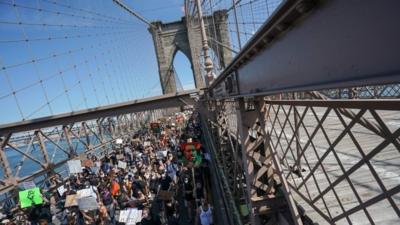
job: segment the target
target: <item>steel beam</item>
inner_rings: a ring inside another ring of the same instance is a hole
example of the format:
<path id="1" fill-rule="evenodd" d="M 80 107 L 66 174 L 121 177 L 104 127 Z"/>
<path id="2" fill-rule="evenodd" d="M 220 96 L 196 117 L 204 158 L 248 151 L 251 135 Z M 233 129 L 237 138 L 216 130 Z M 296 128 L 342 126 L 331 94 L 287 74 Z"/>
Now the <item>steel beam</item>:
<path id="1" fill-rule="evenodd" d="M 350 0 L 325 1 L 319 0 L 308 1 L 302 0 L 283 1 L 284 2 L 259 30 L 222 74 L 214 82 L 210 87 L 211 93 L 217 97 L 248 96 L 262 95 L 294 91 L 316 90 L 326 88 L 333 88 L 395 83 L 400 81 L 400 58 L 398 54 L 400 47 L 400 30 L 396 29 L 400 16 L 397 9 L 400 8 L 400 1 L 390 0 L 384 2 L 369 0 L 362 1 Z M 235 74 L 238 84 L 239 93 L 230 93 L 227 83 L 232 74 Z"/>
<path id="2" fill-rule="evenodd" d="M 242 163 L 243 165 L 246 183 L 246 201 L 250 210 L 250 220 L 251 224 L 255 225 L 260 224 L 255 214 L 255 209 L 253 208 L 252 199 L 254 192 L 254 188 L 253 190 L 252 185 L 254 178 L 254 166 L 249 154 L 251 154 L 250 150 L 249 145 L 251 145 L 250 141 L 249 128 L 255 124 L 258 116 L 251 112 L 246 112 L 245 107 L 245 103 L 243 98 L 239 98 L 237 103 L 238 105 L 237 110 L 237 114 L 238 126 L 240 137 L 241 143 Z"/>
<path id="3" fill-rule="evenodd" d="M 6 136 L 3 140 L 0 141 L 0 162 L 3 169 L 4 174 L 4 178 L 9 179 L 12 177 L 12 171 L 7 157 L 5 152 L 5 148 L 7 145 L 9 140 L 12 135 L 11 133 L 7 135 Z"/>
<path id="4" fill-rule="evenodd" d="M 277 151 L 271 144 L 270 139 L 270 133 L 267 128 L 265 118 L 266 117 L 265 102 L 259 99 L 255 103 L 255 110 L 258 114 L 258 121 L 260 125 L 261 135 L 264 141 L 264 146 L 265 150 L 270 152 L 274 166 L 282 184 L 282 189 L 289 208 L 292 216 L 292 219 L 295 225 L 302 225 L 303 223 L 291 191 L 287 181 L 283 172 L 283 169 Z"/>
<path id="5" fill-rule="evenodd" d="M 63 133 L 65 137 L 69 150 L 69 157 L 71 157 L 76 156 L 76 152 L 72 144 L 69 128 L 67 126 L 63 126 Z"/>
<path id="6" fill-rule="evenodd" d="M 0 135 L 5 135 L 9 133 L 31 130 L 60 125 L 64 125 L 77 122 L 95 119 L 102 117 L 114 116 L 124 114 L 148 110 L 173 107 L 179 107 L 183 106 L 187 103 L 194 103 L 194 101 L 190 95 L 200 92 L 197 90 L 192 90 L 173 94 L 168 94 L 161 96 L 152 97 L 120 103 L 73 112 L 35 119 L 15 123 L 5 124 L 0 126 Z M 182 98 L 185 102 L 181 101 Z"/>
<path id="7" fill-rule="evenodd" d="M 51 162 L 49 158 L 48 153 L 43 136 L 40 130 L 36 130 L 38 131 L 35 131 L 35 135 L 37 138 L 39 145 L 40 150 L 42 154 L 45 163 L 45 167 L 46 169 L 49 168 L 49 165 Z"/>

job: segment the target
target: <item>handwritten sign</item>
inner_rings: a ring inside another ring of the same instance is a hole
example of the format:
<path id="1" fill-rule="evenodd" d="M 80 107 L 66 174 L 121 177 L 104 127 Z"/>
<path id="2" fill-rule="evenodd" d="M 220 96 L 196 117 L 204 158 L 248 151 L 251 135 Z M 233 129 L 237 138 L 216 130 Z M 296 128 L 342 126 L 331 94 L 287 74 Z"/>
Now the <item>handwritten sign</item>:
<path id="1" fill-rule="evenodd" d="M 81 161 L 79 160 L 69 160 L 67 163 L 69 172 L 70 174 L 77 173 L 81 173 L 83 172 L 82 169 Z"/>
<path id="2" fill-rule="evenodd" d="M 127 165 L 127 163 L 122 161 L 118 161 L 118 167 L 122 169 L 126 169 Z"/>
<path id="3" fill-rule="evenodd" d="M 64 187 L 64 185 L 63 185 L 59 187 L 58 186 L 57 190 L 60 196 L 62 196 L 65 192 L 66 191 Z"/>
<path id="4" fill-rule="evenodd" d="M 139 210 L 135 208 L 129 208 L 125 210 L 121 210 L 120 212 L 118 221 L 122 223 L 126 223 L 126 225 L 134 225 L 142 220 L 142 210 Z"/>
<path id="5" fill-rule="evenodd" d="M 77 192 L 76 196 L 79 209 L 84 210 L 93 210 L 98 209 L 97 196 L 95 192 L 91 186 L 90 188 L 79 190 Z"/>
<path id="6" fill-rule="evenodd" d="M 145 141 L 143 145 L 145 147 L 150 146 L 151 145 L 150 141 Z"/>
<path id="7" fill-rule="evenodd" d="M 77 198 L 80 199 L 78 198 L 92 197 L 97 198 L 97 196 L 93 189 L 90 187 L 91 188 L 82 189 L 77 191 Z"/>
<path id="8" fill-rule="evenodd" d="M 123 144 L 123 139 L 118 138 L 118 139 L 115 140 L 115 143 L 118 144 Z"/>
<path id="9" fill-rule="evenodd" d="M 77 200 L 79 208 L 79 209 L 84 210 L 93 210 L 98 209 L 98 205 L 97 201 L 95 197 L 89 196 L 91 197 L 78 198 Z"/>
<path id="10" fill-rule="evenodd" d="M 123 154 L 119 154 L 115 156 L 117 157 L 116 158 L 119 160 L 121 160 L 125 158 Z"/>
<path id="11" fill-rule="evenodd" d="M 76 197 L 78 195 L 74 194 L 72 195 L 68 195 L 66 198 L 66 199 L 64 207 L 66 207 L 77 206 L 78 204 Z"/>
<path id="12" fill-rule="evenodd" d="M 156 158 L 160 160 L 161 159 L 165 158 L 167 155 L 167 151 L 158 151 L 156 154 Z"/>
<path id="13" fill-rule="evenodd" d="M 43 200 L 41 195 L 40 190 L 37 186 L 36 188 L 34 188 L 22 191 L 19 192 L 19 200 L 21 204 L 21 208 L 25 208 L 34 205 L 38 205 L 43 203 Z"/>

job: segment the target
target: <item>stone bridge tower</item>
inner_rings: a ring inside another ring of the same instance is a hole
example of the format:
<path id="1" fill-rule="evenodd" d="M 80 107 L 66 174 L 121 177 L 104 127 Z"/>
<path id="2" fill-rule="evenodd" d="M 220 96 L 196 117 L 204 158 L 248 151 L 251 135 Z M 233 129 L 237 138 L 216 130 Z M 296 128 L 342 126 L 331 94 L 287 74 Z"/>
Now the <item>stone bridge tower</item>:
<path id="1" fill-rule="evenodd" d="M 173 66 L 174 57 L 179 50 L 190 60 L 196 88 L 201 88 L 205 87 L 205 84 L 199 58 L 202 51 L 202 44 L 200 28 L 198 20 L 192 21 L 187 20 L 183 16 L 180 21 L 178 21 L 167 23 L 163 23 L 160 21 L 152 22 L 153 26 L 149 28 L 150 33 L 152 34 L 158 63 L 159 75 L 163 94 L 172 93 L 176 93 L 177 91 L 175 76 Z M 227 24 L 227 12 L 224 10 L 214 12 L 213 16 L 203 17 L 206 24 L 207 35 L 216 41 L 209 40 L 209 47 L 218 55 L 223 57 L 218 58 L 220 65 L 225 66 L 232 60 L 232 54 L 229 50 L 216 44 L 216 42 L 222 43 L 223 45 L 230 46 L 229 34 Z M 208 24 L 216 24 L 214 29 L 214 26 L 208 27 Z"/>

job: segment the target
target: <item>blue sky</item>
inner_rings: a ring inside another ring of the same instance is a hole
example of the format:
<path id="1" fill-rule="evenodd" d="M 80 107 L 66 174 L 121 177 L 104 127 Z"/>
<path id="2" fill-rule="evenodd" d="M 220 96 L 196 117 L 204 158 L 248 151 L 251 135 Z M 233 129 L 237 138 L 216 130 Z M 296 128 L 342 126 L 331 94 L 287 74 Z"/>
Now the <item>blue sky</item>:
<path id="1" fill-rule="evenodd" d="M 153 41 L 146 24 L 129 14 L 110 0 L 0 0 L 0 124 L 31 119 L 106 105 L 150 96 L 161 95 L 161 89 Z M 236 31 L 233 9 L 228 12 L 228 31 L 230 35 L 230 44 L 236 51 L 240 50 L 237 33 L 243 46 L 279 5 L 283 0 L 241 0 L 237 6 L 237 13 L 239 24 L 239 32 Z M 179 20 L 184 16 L 183 8 L 184 0 L 122 0 L 131 8 L 150 21 L 160 20 L 164 23 Z M 193 74 L 188 59 L 179 51 L 175 57 L 174 63 L 181 85 L 186 90 L 194 88 Z M 202 8 L 205 16 L 216 10 L 231 8 L 232 0 L 212 0 L 203 2 Z M 216 76 L 222 69 L 217 64 L 215 53 L 210 49 Z M 212 27 L 206 27 L 210 33 Z"/>
<path id="2" fill-rule="evenodd" d="M 147 30 L 147 26 L 120 8 L 110 0 L 101 0 L 97 1 L 89 0 L 34 0 L 30 1 L 16 0 L 0 0 L 0 103 L 1 107 L 0 118 L 0 124 L 35 118 L 88 108 L 150 96 L 161 95 L 161 90 L 158 75 L 158 71 L 152 39 Z M 127 0 L 123 1 L 150 21 L 159 20 L 165 22 L 179 20 L 183 15 L 182 7 L 183 0 Z M 193 87 L 192 73 L 188 61 L 183 54 L 177 54 L 174 64 L 184 88 L 189 89 Z"/>

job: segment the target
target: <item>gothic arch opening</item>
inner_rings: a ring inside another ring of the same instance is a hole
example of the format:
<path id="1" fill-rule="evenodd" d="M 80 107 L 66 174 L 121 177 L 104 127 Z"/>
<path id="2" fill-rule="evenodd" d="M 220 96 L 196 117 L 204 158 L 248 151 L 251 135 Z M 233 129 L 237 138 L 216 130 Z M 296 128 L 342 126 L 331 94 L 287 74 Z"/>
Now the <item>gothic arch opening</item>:
<path id="1" fill-rule="evenodd" d="M 195 89 L 195 85 L 193 69 L 192 65 L 189 59 L 181 50 L 177 49 L 174 55 L 172 64 L 172 68 L 174 72 L 175 76 L 177 91 L 184 90 L 190 90 Z"/>

